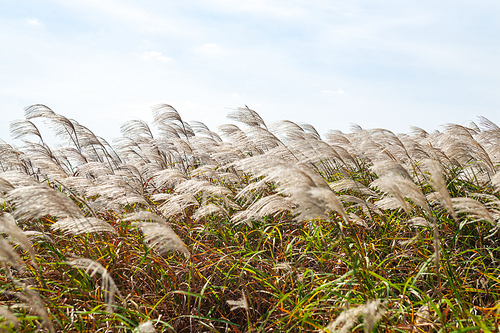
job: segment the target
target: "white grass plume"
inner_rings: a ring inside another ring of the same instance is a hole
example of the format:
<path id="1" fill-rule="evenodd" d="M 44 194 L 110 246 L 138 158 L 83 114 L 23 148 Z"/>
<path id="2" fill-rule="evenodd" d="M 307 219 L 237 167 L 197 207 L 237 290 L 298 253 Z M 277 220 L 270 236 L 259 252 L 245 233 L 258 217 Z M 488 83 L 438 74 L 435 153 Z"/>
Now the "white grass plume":
<path id="1" fill-rule="evenodd" d="M 40 140 L 42 140 L 42 136 L 36 125 L 32 122 L 28 120 L 15 120 L 10 123 L 10 129 L 11 137 L 14 139 L 18 139 L 23 138 L 28 135 L 33 135 L 37 136 Z"/>
<path id="2" fill-rule="evenodd" d="M 123 221 L 150 221 L 162 223 L 166 223 L 166 220 L 162 217 L 154 213 L 146 211 L 138 211 L 140 212 L 131 213 L 124 216 Z"/>
<path id="3" fill-rule="evenodd" d="M 154 137 L 151 129 L 149 125 L 145 121 L 138 119 L 133 119 L 135 120 L 130 120 L 126 122 L 121 125 L 120 130 L 123 136 L 134 138 L 140 136 L 144 136 L 151 139 Z"/>
<path id="4" fill-rule="evenodd" d="M 332 333 L 346 333 L 351 332 L 351 328 L 356 324 L 359 316 L 364 316 L 363 326 L 366 333 L 370 332 L 378 320 L 382 317 L 385 312 L 381 307 L 380 300 L 371 300 L 365 304 L 343 311 L 335 320 L 330 323 L 323 329 L 319 331 L 323 333 L 329 332 Z"/>
<path id="5" fill-rule="evenodd" d="M 265 196 L 265 193 L 270 191 L 269 185 L 267 184 L 265 180 L 261 180 L 256 182 L 252 182 L 240 191 L 239 191 L 235 197 L 235 199 L 242 199 L 246 201 L 248 203 L 254 200 L 257 195 Z"/>
<path id="6" fill-rule="evenodd" d="M 374 172 L 380 177 L 384 176 L 397 175 L 410 179 L 412 179 L 407 170 L 399 163 L 395 161 L 391 160 L 384 160 L 380 161 L 376 161 L 370 169 Z"/>
<path id="7" fill-rule="evenodd" d="M 259 155 L 249 158 L 245 158 L 238 161 L 234 164 L 236 167 L 247 173 L 253 175 L 251 176 L 255 178 L 268 176 L 267 182 L 271 180 L 276 181 L 280 180 L 281 170 L 286 170 L 291 164 L 290 162 L 279 156 L 264 154 L 263 155 Z"/>
<path id="8" fill-rule="evenodd" d="M 422 217 L 415 217 L 407 221 L 414 226 L 425 227 L 429 228 L 433 228 L 433 226 L 431 222 Z"/>
<path id="9" fill-rule="evenodd" d="M 101 275 L 101 289 L 104 295 L 104 299 L 107 304 L 107 312 L 113 313 L 114 309 L 115 293 L 121 297 L 120 291 L 118 289 L 114 281 L 108 271 L 99 263 L 93 260 L 86 258 L 77 258 L 67 262 L 71 266 L 84 270 L 90 277 L 94 277 L 97 274 Z"/>
<path id="10" fill-rule="evenodd" d="M 19 327 L 19 322 L 16 316 L 4 306 L 0 306 L 0 318 L 2 318 L 3 316 L 4 321 L 0 323 L 0 326 L 4 326 L 4 327 L 8 328 L 11 326 L 17 330 Z"/>
<path id="11" fill-rule="evenodd" d="M 208 181 L 204 180 L 191 179 L 178 185 L 175 190 L 178 193 L 186 194 L 187 193 L 195 194 L 200 192 L 214 196 L 218 197 L 219 196 L 232 196 L 232 191 L 227 188 L 223 186 L 214 185 L 214 184 Z"/>
<path id="12" fill-rule="evenodd" d="M 133 332 L 136 333 L 155 333 L 156 331 L 151 320 L 147 320 L 149 321 L 144 322 L 135 328 Z"/>
<path id="13" fill-rule="evenodd" d="M 62 219 L 51 225 L 51 229 L 56 230 L 60 230 L 66 235 L 77 235 L 85 233 L 108 233 L 117 234 L 115 228 L 108 223 L 98 218 L 88 217 L 81 218 L 66 218 Z"/>
<path id="14" fill-rule="evenodd" d="M 489 211 L 494 218 L 497 219 L 500 217 L 500 200 L 496 195 L 485 193 L 470 193 L 471 197 L 475 198 L 479 198 L 487 201 L 483 204 Z"/>
<path id="15" fill-rule="evenodd" d="M 439 193 L 444 202 L 444 205 L 450 213 L 457 222 L 457 217 L 454 210 L 451 198 L 447 189 L 446 183 L 443 176 L 443 171 L 442 167 L 440 163 L 434 160 L 426 159 L 424 163 L 428 170 L 431 175 L 431 184 L 435 190 Z"/>
<path id="16" fill-rule="evenodd" d="M 278 138 L 271 132 L 265 128 L 255 126 L 248 129 L 249 137 L 253 140 L 254 144 L 262 151 L 268 151 L 279 146 L 286 147 L 282 141 Z"/>
<path id="17" fill-rule="evenodd" d="M 471 198 L 459 197 L 461 198 L 451 198 L 456 214 L 464 213 L 471 217 L 476 219 L 474 221 L 466 222 L 461 222 L 461 226 L 468 223 L 472 223 L 476 221 L 483 220 L 490 222 L 492 225 L 496 226 L 496 222 L 483 204 L 478 201 Z"/>
<path id="18" fill-rule="evenodd" d="M 349 216 L 350 221 L 354 224 L 360 226 L 364 228 L 368 228 L 369 227 L 365 220 L 358 216 L 357 214 L 353 213 L 349 213 L 348 218 Z"/>
<path id="19" fill-rule="evenodd" d="M 312 198 L 317 202 L 319 202 L 319 205 L 326 208 L 328 212 L 329 211 L 334 211 L 338 213 L 343 219 L 347 223 L 349 223 L 349 219 L 340 200 L 334 193 L 334 192 L 329 189 L 324 188 L 320 187 L 313 187 L 309 189 L 304 193 Z M 302 195 L 300 193 L 296 193 L 295 198 Z M 303 208 L 306 208 L 304 204 L 303 203 Z"/>
<path id="20" fill-rule="evenodd" d="M 284 142 L 288 143 L 299 140 L 306 140 L 310 135 L 304 131 L 304 129 L 297 124 L 289 120 L 280 120 L 282 121 L 275 122 L 270 124 L 269 128 L 274 134 L 280 138 L 282 138 Z"/>
<path id="21" fill-rule="evenodd" d="M 154 174 L 154 182 L 155 186 L 159 189 L 172 188 L 188 179 L 185 175 L 178 170 L 174 169 L 165 169 L 160 171 L 159 171 Z"/>
<path id="22" fill-rule="evenodd" d="M 192 219 L 197 220 L 199 220 L 208 216 L 215 214 L 218 216 L 229 216 L 228 212 L 221 206 L 213 204 L 209 204 L 207 205 L 202 206 L 192 215 Z"/>
<path id="23" fill-rule="evenodd" d="M 213 165 L 204 165 L 197 168 L 190 172 L 191 177 L 197 177 L 201 179 L 210 180 L 215 180 L 220 178 L 220 176 L 217 170 L 216 171 L 217 166 Z"/>
<path id="24" fill-rule="evenodd" d="M 426 147 L 417 140 L 407 135 L 400 135 L 400 139 L 402 143 L 404 143 L 409 160 L 407 162 L 411 164 L 415 164 L 413 162 L 425 159 L 430 158 L 430 155 Z"/>
<path id="25" fill-rule="evenodd" d="M 401 206 L 409 215 L 410 207 L 404 198 L 406 197 L 411 199 L 419 206 L 425 210 L 431 217 L 432 214 L 424 196 L 420 190 L 410 179 L 397 175 L 391 175 L 382 177 L 372 182 L 370 186 L 374 188 L 378 188 L 384 192 L 390 194 L 397 200 L 398 200 Z"/>
<path id="26" fill-rule="evenodd" d="M 247 223 L 252 220 L 256 220 L 260 219 L 265 216 L 271 215 L 275 216 L 279 213 L 286 211 L 291 211 L 293 207 L 291 201 L 289 199 L 277 194 L 265 196 L 256 201 L 245 210 L 237 213 L 233 215 L 232 219 L 232 223 L 243 222 Z"/>
<path id="27" fill-rule="evenodd" d="M 174 195 L 167 200 L 161 205 L 158 208 L 162 213 L 165 217 L 169 218 L 181 214 L 185 214 L 185 209 L 189 207 L 195 206 L 199 206 L 199 204 L 195 197 L 190 193 L 186 193 L 184 194 Z"/>
<path id="28" fill-rule="evenodd" d="M 245 108 L 240 107 L 235 110 L 231 112 L 227 115 L 227 118 L 243 123 L 251 127 L 267 127 L 264 121 L 259 114 L 255 111 L 247 107 Z"/>
<path id="29" fill-rule="evenodd" d="M 220 172 L 218 173 L 220 181 L 226 184 L 237 185 L 235 184 L 240 184 L 241 180 L 241 179 L 238 173 L 234 172 Z"/>
<path id="30" fill-rule="evenodd" d="M 482 126 L 484 130 L 482 131 L 489 131 L 496 132 L 497 136 L 498 135 L 500 134 L 500 127 L 498 126 L 487 118 L 483 116 L 479 116 L 479 122 L 481 126 Z"/>
<path id="31" fill-rule="evenodd" d="M 338 198 L 343 202 L 355 203 L 356 204 L 349 207 L 351 208 L 360 207 L 366 215 L 371 216 L 371 214 L 370 209 L 378 215 L 382 216 L 383 215 L 384 215 L 382 211 L 381 212 L 378 206 L 370 202 L 355 196 L 349 195 L 342 195 Z M 380 202 L 380 199 L 379 201 L 376 202 Z"/>
<path id="32" fill-rule="evenodd" d="M 460 125 L 450 124 L 451 128 L 446 131 L 450 134 L 445 134 L 441 136 L 438 144 L 440 147 L 454 164 L 460 166 L 465 166 L 472 161 L 481 167 L 486 173 L 491 175 L 494 174 L 494 165 L 490 157 L 484 147 L 476 141 L 470 133 L 468 133 L 469 130 Z"/>
<path id="33" fill-rule="evenodd" d="M 377 194 L 377 193 L 363 185 L 361 183 L 351 179 L 343 179 L 330 183 L 329 185 L 332 190 L 337 191 L 342 191 L 351 190 L 356 192 L 359 193 L 375 197 L 379 196 Z"/>
<path id="34" fill-rule="evenodd" d="M 27 230 L 29 231 L 24 231 L 24 233 L 30 240 L 34 239 L 36 241 L 40 241 L 45 242 L 54 243 L 53 241 L 48 234 L 39 231 Z"/>
<path id="35" fill-rule="evenodd" d="M 0 177 L 0 194 L 4 194 L 14 189 L 14 187 L 11 183 L 4 179 Z"/>
<path id="36" fill-rule="evenodd" d="M 76 177 L 71 176 L 60 180 L 60 181 L 63 185 L 79 194 L 81 196 L 87 196 L 89 192 L 89 190 L 96 186 L 94 182 L 87 178 L 81 177 Z"/>
<path id="37" fill-rule="evenodd" d="M 41 117 L 49 117 L 53 115 L 55 115 L 54 111 L 50 109 L 50 108 L 42 104 L 34 104 L 24 108 L 24 112 L 26 120 L 27 119 L 31 119 Z"/>
<path id="38" fill-rule="evenodd" d="M 169 226 L 164 223 L 148 222 L 134 222 L 132 225 L 139 228 L 142 232 L 144 234 L 145 240 L 149 247 L 157 250 L 161 255 L 167 251 L 172 250 L 181 252 L 188 257 L 190 256 L 189 250 L 182 240 L 179 237 Z"/>
<path id="39" fill-rule="evenodd" d="M 80 165 L 88 163 L 89 161 L 82 153 L 73 147 L 59 147 L 54 149 L 54 155 L 55 155 L 60 158 L 63 158 L 69 162 L 74 165 Z"/>
<path id="40" fill-rule="evenodd" d="M 276 156 L 270 156 L 263 155 L 245 159 L 236 164 L 246 171 L 248 170 L 254 177 L 265 176 L 264 181 L 274 182 L 278 184 L 278 192 L 284 196 L 289 197 L 294 206 L 292 213 L 296 215 L 296 221 L 304 221 L 318 219 L 329 219 L 329 212 L 334 211 L 340 214 L 345 222 L 349 225 L 349 220 L 341 202 L 322 177 L 302 163 L 293 164 Z"/>
<path id="41" fill-rule="evenodd" d="M 83 164 L 79 166 L 78 167 L 76 171 L 76 175 L 82 177 L 84 177 L 90 179 L 96 179 L 99 177 L 105 176 L 113 174 L 113 172 L 106 164 L 98 162 L 88 162 L 90 163 Z"/>
<path id="42" fill-rule="evenodd" d="M 174 196 L 174 194 L 166 193 L 158 193 L 153 195 L 152 196 L 151 194 L 150 199 L 156 202 L 167 200 Z"/>
<path id="43" fill-rule="evenodd" d="M 35 219 L 50 215 L 56 217 L 83 217 L 83 215 L 79 208 L 70 198 L 59 192 L 51 188 L 38 185 L 18 188 L 9 192 L 7 196 L 7 200 L 12 200 L 15 204 L 14 216 L 18 219 Z"/>
<path id="44" fill-rule="evenodd" d="M 191 127 L 195 133 L 203 134 L 212 139 L 216 142 L 222 142 L 222 140 L 218 134 L 210 130 L 204 123 L 197 121 L 190 121 L 189 123 Z"/>
<path id="45" fill-rule="evenodd" d="M 498 172 L 491 178 L 491 182 L 494 187 L 496 192 L 498 192 L 500 189 L 500 172 Z"/>
<path id="46" fill-rule="evenodd" d="M 179 136 L 181 135 L 187 138 L 194 136 L 194 133 L 192 129 L 189 124 L 184 122 L 179 114 L 175 108 L 170 105 L 166 104 L 159 104 L 152 107 L 154 122 L 162 132 L 164 136 L 170 137 L 175 134 Z"/>
<path id="47" fill-rule="evenodd" d="M 233 150 L 239 151 L 245 154 L 257 155 L 264 152 L 249 138 L 245 132 L 241 130 L 238 126 L 231 124 L 225 124 L 218 127 L 222 134 L 229 139 L 232 145 Z M 239 157 L 239 155 L 233 153 L 232 156 L 235 157 Z"/>
<path id="48" fill-rule="evenodd" d="M 450 148 L 454 147 L 458 148 L 456 153 L 458 154 L 457 158 L 466 161 L 459 155 L 464 154 L 465 159 L 466 158 L 471 155 L 475 160 L 480 161 L 488 168 L 488 171 L 494 171 L 494 165 L 489 156 L 487 152 L 481 144 L 474 139 L 474 135 L 478 133 L 474 130 L 461 125 L 453 124 L 444 125 L 446 133 L 451 135 L 454 138 L 449 141 Z"/>
<path id="49" fill-rule="evenodd" d="M 281 263 L 276 263 L 273 269 L 276 271 L 280 271 L 281 270 L 287 272 L 291 272 L 292 270 L 292 266 L 287 262 L 283 262 Z"/>
<path id="50" fill-rule="evenodd" d="M 137 204 L 141 204 L 145 206 L 149 206 L 148 202 L 145 198 L 141 196 L 136 194 L 131 194 L 133 195 L 124 195 L 117 198 L 109 202 L 109 207 L 116 207 L 116 205 L 124 206 L 129 205 Z M 119 208 L 115 208 L 116 211 Z"/>
<path id="51" fill-rule="evenodd" d="M 178 153 L 192 154 L 193 153 L 193 149 L 190 144 L 190 143 L 185 140 L 186 139 L 171 138 L 165 143 L 170 147 L 174 146 L 169 150 L 174 151 Z M 183 154 L 183 158 L 187 157 Z"/>
<path id="52" fill-rule="evenodd" d="M 379 209 L 388 210 L 395 210 L 401 208 L 408 212 L 410 208 L 408 203 L 406 201 L 398 200 L 397 198 L 393 197 L 386 197 L 382 199 L 375 202 L 375 204 Z"/>
<path id="53" fill-rule="evenodd" d="M 29 142 L 25 142 L 25 146 L 21 148 L 25 153 L 31 164 L 31 167 L 37 170 L 37 176 L 46 175 L 45 177 L 52 179 L 62 179 L 67 177 L 71 172 L 67 165 L 63 164 L 64 157 L 60 160 L 47 145 Z"/>
<path id="54" fill-rule="evenodd" d="M 6 181 L 16 188 L 21 187 L 39 185 L 40 183 L 33 178 L 26 174 L 18 171 L 8 171 L 0 173 L 0 178 L 4 179 Z"/>
<path id="55" fill-rule="evenodd" d="M 18 227 L 16 222 L 12 215 L 8 213 L 4 213 L 0 218 L 0 231 L 8 235 L 16 242 L 20 244 L 21 248 L 25 251 L 30 255 L 33 266 L 38 269 L 38 265 L 36 261 L 36 255 L 32 247 L 32 244 L 27 235 L 23 231 L 23 230 Z"/>
<path id="56" fill-rule="evenodd" d="M 230 311 L 234 311 L 241 308 L 246 310 L 247 311 L 249 310 L 249 306 L 244 292 L 242 292 L 242 296 L 240 299 L 236 300 L 228 300 L 226 301 L 227 303 L 230 307 Z"/>
<path id="57" fill-rule="evenodd" d="M 0 171 L 24 170 L 28 169 L 26 165 L 27 161 L 24 160 L 22 152 L 8 144 L 0 141 Z"/>
<path id="58" fill-rule="evenodd" d="M 348 166 L 350 165 L 339 153 L 337 149 L 325 142 L 315 139 L 307 138 L 300 141 L 294 141 L 286 146 L 292 151 L 294 156 L 298 158 L 303 163 L 313 166 L 316 168 L 321 168 L 323 172 L 328 173 L 332 167 L 336 169 L 338 165 L 344 165 Z"/>
<path id="59" fill-rule="evenodd" d="M 97 195 L 100 197 L 94 201 L 105 208 L 120 211 L 120 205 L 127 205 L 137 203 L 147 206 L 148 204 L 142 193 L 142 188 L 135 181 L 116 175 L 100 176 L 96 181 L 99 185 L 92 187 L 87 190 L 87 195 L 92 196 Z"/>
<path id="60" fill-rule="evenodd" d="M 18 254 L 13 248 L 10 243 L 1 236 L 0 237 L 0 260 L 3 264 L 6 269 L 8 274 L 10 275 L 10 270 L 8 270 L 8 265 L 13 267 L 20 272 L 24 272 L 24 264 L 22 260 Z"/>

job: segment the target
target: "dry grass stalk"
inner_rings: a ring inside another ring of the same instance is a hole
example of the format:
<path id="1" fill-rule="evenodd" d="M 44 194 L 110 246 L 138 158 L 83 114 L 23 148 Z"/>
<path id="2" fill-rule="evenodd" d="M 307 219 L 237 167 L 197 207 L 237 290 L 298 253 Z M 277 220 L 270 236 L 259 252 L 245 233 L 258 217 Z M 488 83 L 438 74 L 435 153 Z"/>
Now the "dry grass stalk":
<path id="1" fill-rule="evenodd" d="M 23 290 L 21 292 L 9 293 L 17 297 L 25 302 L 27 304 L 20 304 L 21 306 L 25 306 L 29 309 L 37 313 L 42 319 L 42 326 L 46 329 L 51 333 L 55 333 L 55 329 L 47 311 L 45 308 L 44 303 L 38 292 L 33 289 L 25 284 L 18 281 L 14 281 L 15 284 Z"/>
<path id="2" fill-rule="evenodd" d="M 77 258 L 67 262 L 71 266 L 84 270 L 90 277 L 94 277 L 97 274 L 101 275 L 101 288 L 104 295 L 104 298 L 107 305 L 106 312 L 113 313 L 114 309 L 115 293 L 121 297 L 120 291 L 118 289 L 114 281 L 108 271 L 99 263 L 93 260 L 85 258 Z"/>
<path id="3" fill-rule="evenodd" d="M 249 306 L 244 292 L 242 292 L 242 296 L 240 299 L 236 300 L 228 300 L 226 301 L 229 306 L 231 307 L 230 310 L 230 311 L 234 311 L 241 308 L 247 311 L 249 310 Z"/>

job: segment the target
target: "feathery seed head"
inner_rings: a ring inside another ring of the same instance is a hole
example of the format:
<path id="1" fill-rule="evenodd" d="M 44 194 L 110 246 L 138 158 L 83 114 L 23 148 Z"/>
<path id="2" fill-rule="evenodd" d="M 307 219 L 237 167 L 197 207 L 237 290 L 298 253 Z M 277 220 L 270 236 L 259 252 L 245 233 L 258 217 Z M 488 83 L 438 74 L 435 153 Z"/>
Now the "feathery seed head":
<path id="1" fill-rule="evenodd" d="M 17 219 L 35 219 L 50 215 L 56 217 L 74 217 L 79 218 L 84 216 L 78 206 L 69 198 L 63 194 L 51 188 L 39 185 L 28 186 L 17 188 L 9 192 L 6 199 L 15 202 L 15 209 L 13 213 Z"/>
<path id="2" fill-rule="evenodd" d="M 169 250 L 176 250 L 181 252 L 187 257 L 191 256 L 190 255 L 188 248 L 175 232 L 167 225 L 162 223 L 140 222 L 134 222 L 133 225 L 140 228 L 145 237 L 145 241 L 149 247 L 154 248 L 161 254 Z"/>

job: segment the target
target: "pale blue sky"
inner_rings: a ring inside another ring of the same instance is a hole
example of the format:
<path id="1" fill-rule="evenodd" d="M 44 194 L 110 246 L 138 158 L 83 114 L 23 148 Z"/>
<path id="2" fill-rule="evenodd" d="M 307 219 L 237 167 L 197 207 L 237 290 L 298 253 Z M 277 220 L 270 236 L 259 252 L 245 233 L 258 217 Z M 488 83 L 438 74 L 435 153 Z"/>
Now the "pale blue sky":
<path id="1" fill-rule="evenodd" d="M 407 132 L 411 124 L 431 131 L 448 122 L 467 124 L 481 114 L 500 125 L 500 1 L 294 1 L 238 0 L 174 1 L 56 0 L 52 1 L 0 0 L 0 138 L 11 142 L 7 124 L 12 120 L 23 118 L 23 107 L 37 103 L 45 104 L 56 112 L 76 120 L 107 140 L 119 136 L 119 125 L 130 119 L 151 120 L 150 106 L 159 103 L 172 104 L 186 120 L 203 121 L 213 129 L 225 122 L 228 109 L 247 105 L 257 111 L 268 122 L 283 119 L 311 123 L 323 134 L 329 129 L 349 130 L 349 123 L 356 123 L 365 128 L 383 127 L 398 132 Z"/>

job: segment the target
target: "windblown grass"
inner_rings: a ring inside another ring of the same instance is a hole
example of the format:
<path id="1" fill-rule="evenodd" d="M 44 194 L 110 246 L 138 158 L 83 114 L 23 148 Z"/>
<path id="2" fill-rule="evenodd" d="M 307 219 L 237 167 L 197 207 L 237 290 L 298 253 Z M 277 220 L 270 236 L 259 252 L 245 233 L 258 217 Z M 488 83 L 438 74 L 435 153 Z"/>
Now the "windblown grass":
<path id="1" fill-rule="evenodd" d="M 228 118 L 242 124 L 221 125 L 218 134 L 199 122 L 186 123 L 169 104 L 153 107 L 153 125 L 136 119 L 122 125 L 122 136 L 111 145 L 74 120 L 58 114 L 40 104 L 26 108 L 26 119 L 11 123 L 12 137 L 25 140 L 21 147 L 0 143 L 0 331 L 97 332 L 346 332 L 353 331 L 406 332 L 431 332 L 499 331 L 500 249 L 498 238 L 500 211 L 500 128 L 485 118 L 467 127 L 448 123 L 442 132 L 430 133 L 415 127 L 410 134 L 395 134 L 387 130 L 354 128 L 350 134 L 332 130 L 323 139 L 311 125 L 284 121 L 268 125 L 255 111 L 242 107 L 230 113 Z M 38 117 L 47 123 L 64 144 L 58 148 L 48 147 L 34 121 Z"/>

